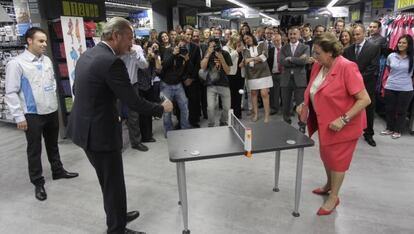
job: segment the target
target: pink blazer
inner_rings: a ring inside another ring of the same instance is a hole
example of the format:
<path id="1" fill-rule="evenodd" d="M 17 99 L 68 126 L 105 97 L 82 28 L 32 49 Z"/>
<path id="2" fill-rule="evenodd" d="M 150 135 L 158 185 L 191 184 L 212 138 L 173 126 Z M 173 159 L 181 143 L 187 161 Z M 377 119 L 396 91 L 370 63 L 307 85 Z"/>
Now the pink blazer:
<path id="1" fill-rule="evenodd" d="M 304 98 L 305 108 L 309 108 L 309 116 L 307 120 L 309 135 L 311 136 L 318 130 L 320 145 L 329 145 L 357 139 L 361 136 L 364 128 L 366 128 L 366 119 L 365 110 L 362 111 L 353 118 L 344 128 L 337 132 L 329 129 L 329 124 L 333 121 L 348 112 L 357 100 L 352 96 L 365 89 L 362 76 L 359 71 L 357 65 L 341 56 L 336 58 L 333 66 L 318 90 L 315 94 L 314 99 L 315 110 L 313 107 L 310 98 L 310 89 L 322 66 L 318 63 L 314 64 L 311 72 L 309 85 L 305 91 Z"/>

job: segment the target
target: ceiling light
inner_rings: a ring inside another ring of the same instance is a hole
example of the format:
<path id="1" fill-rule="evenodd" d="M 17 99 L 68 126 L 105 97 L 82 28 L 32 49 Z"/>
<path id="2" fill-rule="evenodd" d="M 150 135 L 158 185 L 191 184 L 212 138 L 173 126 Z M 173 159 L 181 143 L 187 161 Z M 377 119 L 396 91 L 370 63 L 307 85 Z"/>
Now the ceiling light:
<path id="1" fill-rule="evenodd" d="M 105 5 L 110 7 L 114 7 L 130 9 L 133 8 L 131 9 L 143 10 L 141 9 L 151 10 L 152 8 L 144 6 L 137 5 L 125 4 L 117 3 L 106 1 L 105 0 Z"/>
<path id="2" fill-rule="evenodd" d="M 247 5 L 236 0 L 227 0 L 227 2 L 229 2 L 241 7 L 248 9 L 252 9 L 256 11 L 258 10 L 254 9 L 251 7 Z M 277 20 L 276 19 L 264 13 L 259 13 L 260 16 L 273 20 Z"/>
<path id="3" fill-rule="evenodd" d="M 339 0 L 331 0 L 331 1 L 327 6 L 327 8 L 333 7 Z"/>

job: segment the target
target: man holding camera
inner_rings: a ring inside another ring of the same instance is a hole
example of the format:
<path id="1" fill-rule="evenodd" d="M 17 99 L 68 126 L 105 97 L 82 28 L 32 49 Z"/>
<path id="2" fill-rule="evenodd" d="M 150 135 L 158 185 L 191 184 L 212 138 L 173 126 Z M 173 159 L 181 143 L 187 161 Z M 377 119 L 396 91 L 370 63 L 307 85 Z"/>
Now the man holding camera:
<path id="1" fill-rule="evenodd" d="M 183 86 L 183 82 L 190 85 L 193 82 L 183 75 L 188 74 L 193 68 L 193 64 L 190 58 L 190 56 L 186 47 L 186 40 L 184 36 L 178 35 L 175 42 L 176 46 L 167 48 L 164 53 L 164 57 L 162 62 L 161 83 L 161 95 L 168 99 L 177 103 L 180 115 L 179 120 L 181 129 L 186 129 L 190 127 L 188 120 L 188 101 Z M 163 119 L 164 125 L 165 137 L 167 137 L 167 131 L 173 130 L 173 126 L 171 113 L 164 113 Z"/>
<path id="2" fill-rule="evenodd" d="M 220 119 L 220 126 L 227 125 L 228 116 L 228 112 L 230 108 L 231 102 L 231 98 L 229 86 L 229 81 L 227 75 L 230 71 L 230 66 L 232 66 L 232 61 L 230 56 L 228 52 L 224 51 L 221 47 L 220 38 L 209 38 L 208 48 L 203 59 L 201 61 L 201 69 L 204 70 L 204 75 L 200 76 L 206 80 L 207 89 L 208 117 L 208 127 L 215 127 L 215 112 L 217 95 L 221 98 L 223 109 Z"/>

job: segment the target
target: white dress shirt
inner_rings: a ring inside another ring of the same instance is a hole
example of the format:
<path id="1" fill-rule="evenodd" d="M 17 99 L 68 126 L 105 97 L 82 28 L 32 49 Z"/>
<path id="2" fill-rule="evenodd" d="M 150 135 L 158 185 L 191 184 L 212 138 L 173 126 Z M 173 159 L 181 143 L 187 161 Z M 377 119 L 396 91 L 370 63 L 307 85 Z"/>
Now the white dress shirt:
<path id="1" fill-rule="evenodd" d="M 131 83 L 131 84 L 135 84 L 138 80 L 138 68 L 143 69 L 144 69 L 148 68 L 149 64 L 146 58 L 145 58 L 143 50 L 141 46 L 137 45 L 133 45 L 130 53 L 129 53 L 125 55 L 121 56 L 121 58 L 124 62 L 127 68 Z"/>

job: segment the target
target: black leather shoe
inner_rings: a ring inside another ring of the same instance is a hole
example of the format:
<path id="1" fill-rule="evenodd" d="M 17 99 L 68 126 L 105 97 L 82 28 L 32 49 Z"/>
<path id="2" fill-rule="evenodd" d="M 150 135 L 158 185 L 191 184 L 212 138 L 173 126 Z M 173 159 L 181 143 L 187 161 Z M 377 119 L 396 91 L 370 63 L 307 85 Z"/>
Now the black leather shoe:
<path id="1" fill-rule="evenodd" d="M 151 138 L 143 140 L 142 141 L 142 142 L 147 143 L 157 142 L 156 141 L 156 139 L 155 139 L 151 137 Z"/>
<path id="2" fill-rule="evenodd" d="M 140 143 L 137 145 L 132 146 L 132 148 L 137 150 L 145 152 L 149 150 L 147 146 L 146 146 L 141 143 Z"/>
<path id="3" fill-rule="evenodd" d="M 130 211 L 132 212 L 127 212 L 126 217 L 126 219 L 127 223 L 132 221 L 139 217 L 140 214 L 139 211 Z"/>
<path id="4" fill-rule="evenodd" d="M 40 185 L 35 187 L 35 196 L 38 200 L 43 201 L 47 199 L 47 195 L 43 185 Z"/>
<path id="5" fill-rule="evenodd" d="M 132 229 L 125 228 L 125 234 L 147 234 L 145 232 L 130 230 Z"/>
<path id="6" fill-rule="evenodd" d="M 61 179 L 63 178 L 68 179 L 76 177 L 78 177 L 79 174 L 74 172 L 69 172 L 64 169 L 63 170 L 60 174 L 52 174 L 52 179 L 55 180 Z"/>
<path id="7" fill-rule="evenodd" d="M 376 143 L 372 137 L 365 137 L 365 141 L 370 145 L 373 147 L 376 147 Z"/>

